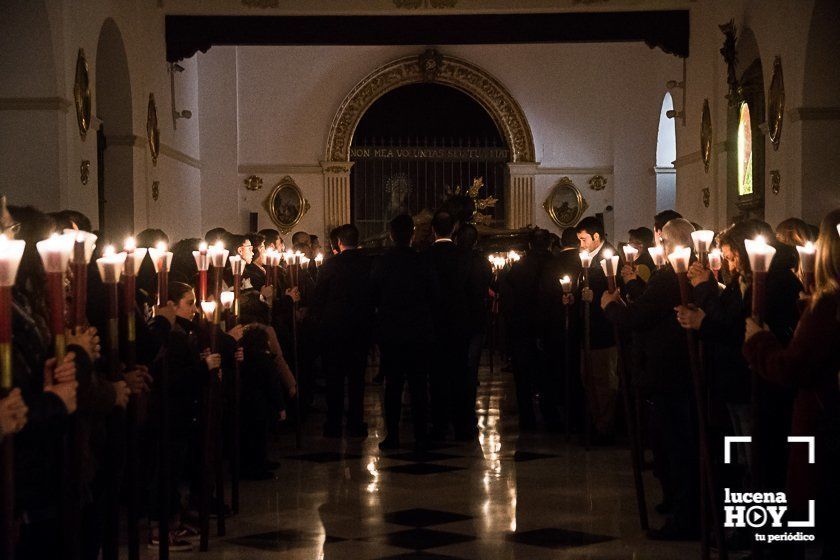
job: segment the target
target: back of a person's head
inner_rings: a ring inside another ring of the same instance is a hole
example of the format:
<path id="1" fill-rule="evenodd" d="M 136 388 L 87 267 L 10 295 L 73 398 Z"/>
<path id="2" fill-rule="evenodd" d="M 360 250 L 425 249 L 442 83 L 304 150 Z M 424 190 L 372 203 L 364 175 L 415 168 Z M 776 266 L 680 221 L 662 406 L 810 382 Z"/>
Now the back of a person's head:
<path id="1" fill-rule="evenodd" d="M 42 303 L 45 292 L 44 288 L 45 274 L 41 258 L 36 247 L 37 242 L 48 238 L 52 233 L 56 232 L 56 223 L 53 217 L 38 210 L 32 206 L 19 206 L 9 205 L 8 210 L 13 220 L 21 225 L 14 238 L 27 242 L 20 263 L 15 284 L 38 300 L 37 305 Z"/>
<path id="2" fill-rule="evenodd" d="M 338 238 L 340 245 L 346 248 L 354 248 L 358 247 L 360 234 L 358 228 L 353 224 L 346 224 L 341 226 L 338 233 Z"/>
<path id="3" fill-rule="evenodd" d="M 654 235 L 653 231 L 646 227 L 640 227 L 629 230 L 629 234 L 630 240 L 636 240 L 642 244 L 646 248 L 653 247 L 655 244 Z"/>
<path id="4" fill-rule="evenodd" d="M 266 330 L 256 325 L 248 325 L 243 330 L 242 337 L 240 345 L 243 349 L 245 359 L 247 363 L 260 356 L 267 356 L 270 354 L 269 337 Z"/>
<path id="5" fill-rule="evenodd" d="M 311 237 L 307 232 L 303 231 L 298 231 L 293 234 L 292 239 L 292 245 L 309 245 L 311 241 Z"/>
<path id="6" fill-rule="evenodd" d="M 575 228 L 576 233 L 586 233 L 593 237 L 595 233 L 598 233 L 601 239 L 604 240 L 604 226 L 600 219 L 594 216 L 587 216 L 578 223 Z"/>
<path id="7" fill-rule="evenodd" d="M 840 209 L 835 209 L 827 214 L 821 223 L 819 235 L 816 242 L 817 258 L 815 269 L 815 283 L 818 296 L 822 294 L 840 296 L 840 230 Z"/>
<path id="8" fill-rule="evenodd" d="M 479 236 L 477 228 L 472 224 L 463 224 L 458 231 L 456 241 L 459 247 L 465 250 L 472 250 L 477 244 Z"/>
<path id="9" fill-rule="evenodd" d="M 258 233 L 247 233 L 244 237 L 251 242 L 251 244 L 255 251 L 261 244 L 265 243 L 265 238 L 262 234 Z"/>
<path id="10" fill-rule="evenodd" d="M 670 209 L 657 213 L 654 217 L 654 230 L 661 231 L 665 224 L 670 221 L 677 218 L 682 218 L 681 214 L 671 209 Z"/>
<path id="11" fill-rule="evenodd" d="M 560 239 L 561 243 L 564 248 L 577 248 L 580 246 L 579 241 L 576 234 L 576 230 L 574 226 L 570 226 L 563 229 Z"/>
<path id="12" fill-rule="evenodd" d="M 168 300 L 171 301 L 177 305 L 187 294 L 193 291 L 193 287 L 188 283 L 179 281 L 169 281 L 167 286 Z"/>
<path id="13" fill-rule="evenodd" d="M 340 226 L 331 229 L 328 235 L 331 249 L 338 251 L 339 249 L 339 242 L 338 235 L 340 228 Z"/>
<path id="14" fill-rule="evenodd" d="M 450 238 L 453 232 L 455 223 L 452 215 L 448 212 L 444 210 L 440 210 L 433 215 L 432 224 L 432 228 L 437 238 Z"/>
<path id="15" fill-rule="evenodd" d="M 197 272 L 197 268 L 193 254 L 193 251 L 197 250 L 201 240 L 196 238 L 189 238 L 180 240 L 173 245 L 170 250 L 173 254 L 172 262 L 170 270 L 170 278 L 174 280 L 179 280 L 186 283 L 191 283 Z"/>
<path id="16" fill-rule="evenodd" d="M 549 231 L 542 229 L 537 229 L 532 232 L 529 242 L 531 250 L 539 250 L 541 251 L 550 249 L 551 243 L 551 237 Z"/>
<path id="17" fill-rule="evenodd" d="M 812 242 L 816 240 L 811 237 L 811 232 L 807 223 L 803 219 L 793 217 L 784 220 L 777 225 L 775 232 L 776 239 L 782 243 L 792 246 L 803 245 L 810 240 Z"/>
<path id="18" fill-rule="evenodd" d="M 266 325 L 270 323 L 270 309 L 266 303 L 261 301 L 259 292 L 255 290 L 252 289 L 243 291 L 240 295 L 239 309 L 240 313 L 239 321 L 243 324 L 258 323 Z"/>
<path id="19" fill-rule="evenodd" d="M 215 242 L 224 238 L 227 233 L 226 229 L 221 227 L 217 227 L 209 230 L 205 235 L 204 241 L 210 245 L 214 244 Z"/>
<path id="20" fill-rule="evenodd" d="M 83 231 L 92 231 L 92 225 L 90 219 L 84 214 L 78 211 L 67 209 L 56 212 L 50 213 L 56 223 L 58 230 L 71 229 L 76 228 Z"/>
<path id="21" fill-rule="evenodd" d="M 137 234 L 136 241 L 138 247 L 155 247 L 160 243 L 169 244 L 169 239 L 166 233 L 160 229 L 148 228 Z"/>
<path id="22" fill-rule="evenodd" d="M 407 214 L 401 214 L 393 218 L 389 223 L 389 233 L 395 245 L 403 247 L 409 246 L 414 232 L 414 223 L 412 218 Z"/>
<path id="23" fill-rule="evenodd" d="M 691 222 L 683 218 L 675 218 L 670 220 L 663 226 L 662 233 L 662 242 L 666 255 L 672 253 L 677 246 L 690 247 L 693 245 L 691 234 L 695 229 Z"/>
<path id="24" fill-rule="evenodd" d="M 276 244 L 278 239 L 280 238 L 280 234 L 278 230 L 269 228 L 265 228 L 267 229 L 262 229 L 257 232 L 263 236 L 267 245 Z"/>

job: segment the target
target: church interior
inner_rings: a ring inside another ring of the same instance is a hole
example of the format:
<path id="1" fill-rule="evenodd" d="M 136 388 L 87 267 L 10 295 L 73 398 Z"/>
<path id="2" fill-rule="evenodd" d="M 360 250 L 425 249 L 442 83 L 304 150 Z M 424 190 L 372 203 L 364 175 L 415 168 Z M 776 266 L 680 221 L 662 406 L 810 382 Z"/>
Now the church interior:
<path id="1" fill-rule="evenodd" d="M 820 0 L 3 0 L 0 21 L 0 329 L 3 558 L 412 559 L 838 558 L 840 519 L 827 505 L 840 491 L 831 469 L 840 466 L 840 358 L 832 351 L 840 333 L 840 155 L 840 2 Z M 740 521 L 730 496 L 746 491 L 783 493 L 787 510 L 779 524 Z M 810 437 L 817 459 L 805 460 L 800 443 Z"/>

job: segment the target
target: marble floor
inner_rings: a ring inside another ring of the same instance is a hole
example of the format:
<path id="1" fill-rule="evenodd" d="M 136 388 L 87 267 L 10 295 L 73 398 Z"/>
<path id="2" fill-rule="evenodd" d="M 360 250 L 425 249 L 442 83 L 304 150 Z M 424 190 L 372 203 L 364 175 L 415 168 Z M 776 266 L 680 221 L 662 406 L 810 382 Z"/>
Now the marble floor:
<path id="1" fill-rule="evenodd" d="M 381 416 L 381 387 L 370 385 L 365 398 L 371 433 L 367 440 L 326 440 L 319 435 L 323 416 L 311 416 L 305 431 L 301 450 L 296 448 L 294 434 L 277 437 L 271 446 L 271 456 L 282 463 L 273 481 L 242 483 L 242 512 L 228 519 L 226 536 L 212 535 L 209 552 L 177 553 L 178 558 L 279 560 L 354 559 L 678 559 L 699 557 L 699 543 L 660 543 L 647 540 L 639 527 L 629 452 L 624 446 L 586 450 L 560 435 L 518 433 L 511 375 L 483 369 L 477 405 L 481 429 L 476 441 L 465 444 L 447 444 L 419 454 L 408 449 L 381 453 L 376 444 L 384 437 Z M 651 506 L 659 501 L 657 485 L 648 472 L 645 476 L 652 527 L 663 523 Z M 156 556 L 156 552 L 143 550 L 144 555 Z"/>

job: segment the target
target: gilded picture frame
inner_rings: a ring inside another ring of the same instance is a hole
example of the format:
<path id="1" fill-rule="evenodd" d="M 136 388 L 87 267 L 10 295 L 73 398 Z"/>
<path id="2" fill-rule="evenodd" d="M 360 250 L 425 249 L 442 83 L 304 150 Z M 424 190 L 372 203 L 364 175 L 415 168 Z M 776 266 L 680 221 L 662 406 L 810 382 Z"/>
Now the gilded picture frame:
<path id="1" fill-rule="evenodd" d="M 156 166 L 157 160 L 160 153 L 160 132 L 159 128 L 154 94 L 150 92 L 147 110 L 147 118 L 146 129 L 149 149 L 152 159 L 153 165 Z"/>
<path id="2" fill-rule="evenodd" d="M 700 151 L 705 173 L 709 172 L 712 153 L 712 126 L 710 109 L 708 99 L 704 99 L 701 118 Z"/>
<path id="3" fill-rule="evenodd" d="M 769 91 L 769 97 L 767 105 L 767 118 L 768 134 L 774 149 L 778 150 L 781 138 L 782 128 L 784 118 L 785 96 L 781 58 L 776 56 L 774 62 L 774 68 Z"/>
<path id="4" fill-rule="evenodd" d="M 557 226 L 563 228 L 575 225 L 580 219 L 588 208 L 588 204 L 580 191 L 569 177 L 563 177 L 551 190 L 543 205 L 543 207 Z"/>
<path id="5" fill-rule="evenodd" d="M 90 129 L 92 116 L 92 106 L 89 73 L 89 70 L 84 51 L 81 47 L 77 55 L 74 86 L 74 101 L 79 131 L 82 140 L 85 140 L 87 132 Z"/>
<path id="6" fill-rule="evenodd" d="M 271 219 L 282 234 L 289 234 L 310 209 L 310 203 L 303 195 L 302 191 L 290 176 L 285 176 L 275 185 L 265 202 L 265 205 Z"/>

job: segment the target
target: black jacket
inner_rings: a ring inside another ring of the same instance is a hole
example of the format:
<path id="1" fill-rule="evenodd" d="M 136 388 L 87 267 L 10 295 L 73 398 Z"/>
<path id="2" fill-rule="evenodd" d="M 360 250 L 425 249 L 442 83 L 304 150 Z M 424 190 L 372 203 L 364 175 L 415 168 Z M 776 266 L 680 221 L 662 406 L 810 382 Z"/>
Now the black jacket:
<path id="1" fill-rule="evenodd" d="M 635 296 L 629 304 L 612 303 L 604 310 L 607 318 L 622 327 L 629 328 L 634 334 L 633 340 L 636 348 L 639 370 L 638 386 L 659 393 L 687 393 L 691 388 L 691 374 L 686 333 L 676 319 L 674 308 L 681 303 L 679 285 L 674 270 L 668 267 L 653 275 L 644 290 L 640 289 L 642 283 L 639 279 L 628 283 L 628 289 Z"/>
<path id="2" fill-rule="evenodd" d="M 437 339 L 465 339 L 470 335 L 469 320 L 469 301 L 471 290 L 471 255 L 458 247 L 453 242 L 441 241 L 433 244 L 428 250 L 435 292 L 432 308 L 432 316 Z"/>
<path id="3" fill-rule="evenodd" d="M 531 338 L 542 337 L 545 331 L 548 315 L 545 309 L 541 309 L 541 288 L 544 281 L 544 272 L 552 259 L 551 253 L 547 250 L 531 250 L 519 261 L 514 263 L 501 282 L 501 304 L 505 319 L 507 328 L 512 337 L 524 337 Z"/>
<path id="4" fill-rule="evenodd" d="M 430 342 L 433 338 L 433 329 L 431 312 L 432 298 L 432 279 L 427 255 L 422 255 L 408 247 L 394 247 L 374 262 L 371 274 L 373 301 L 376 311 L 376 323 L 377 339 L 384 343 L 399 343 L 416 342 L 421 344 Z"/>
<path id="5" fill-rule="evenodd" d="M 618 254 L 615 249 L 610 243 L 605 241 L 599 251 L 592 255 L 592 260 L 589 269 L 589 286 L 593 293 L 593 300 L 590 306 L 590 343 L 592 349 L 605 349 L 615 345 L 614 335 L 612 326 L 600 306 L 600 300 L 603 293 L 607 290 L 608 282 L 600 264 L 605 249 L 611 250 L 614 255 Z M 579 282 L 579 286 L 583 287 L 583 278 L 582 273 Z M 621 264 L 619 262 L 619 269 L 615 272 L 618 274 Z M 615 278 L 618 282 L 621 277 Z"/>
<path id="6" fill-rule="evenodd" d="M 370 276 L 371 261 L 360 249 L 345 250 L 326 262 L 320 269 L 317 282 L 311 302 L 311 306 L 322 334 L 327 341 L 340 338 L 346 341 L 348 337 L 369 340 L 371 335 L 372 317 L 372 306 Z"/>

